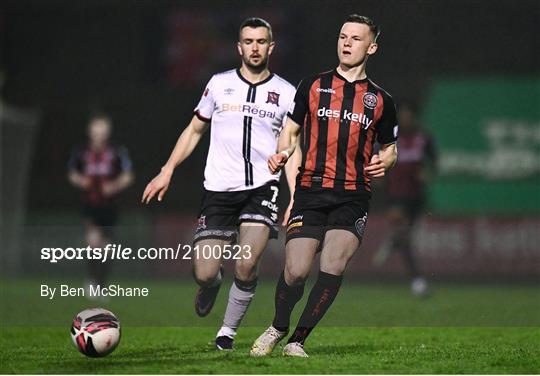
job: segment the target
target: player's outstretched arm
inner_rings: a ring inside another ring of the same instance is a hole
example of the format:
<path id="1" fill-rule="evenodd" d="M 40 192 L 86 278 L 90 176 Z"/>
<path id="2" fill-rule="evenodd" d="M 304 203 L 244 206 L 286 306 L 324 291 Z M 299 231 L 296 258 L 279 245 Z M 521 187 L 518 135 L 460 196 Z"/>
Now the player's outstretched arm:
<path id="1" fill-rule="evenodd" d="M 274 174 L 278 173 L 285 165 L 287 161 L 293 154 L 296 148 L 298 135 L 300 132 L 300 126 L 290 118 L 288 118 L 286 124 L 281 133 L 278 142 L 278 152 L 270 156 L 268 160 L 268 166 L 271 173 Z"/>
<path id="2" fill-rule="evenodd" d="M 193 151 L 196 146 L 200 141 L 203 135 L 208 128 L 209 124 L 201 120 L 195 115 L 189 124 L 179 137 L 175 146 L 167 162 L 162 168 L 160 173 L 149 182 L 144 191 L 140 202 L 148 204 L 157 193 L 157 201 L 162 201 L 163 197 L 168 189 L 174 169 L 186 159 Z"/>
<path id="3" fill-rule="evenodd" d="M 396 162 L 397 158 L 397 147 L 395 143 L 388 144 L 382 145 L 378 154 L 373 155 L 370 162 L 368 166 L 364 169 L 370 177 L 381 177 L 385 176 L 386 171 L 393 167 Z"/>

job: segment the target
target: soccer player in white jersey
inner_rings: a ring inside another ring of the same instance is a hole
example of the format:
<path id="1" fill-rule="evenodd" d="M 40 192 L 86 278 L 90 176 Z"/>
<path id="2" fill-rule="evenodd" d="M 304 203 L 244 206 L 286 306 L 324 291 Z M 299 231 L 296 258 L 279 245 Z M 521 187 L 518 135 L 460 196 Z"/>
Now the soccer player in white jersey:
<path id="1" fill-rule="evenodd" d="M 160 202 L 168 188 L 174 169 L 189 156 L 207 129 L 211 126 L 211 140 L 205 170 L 204 193 L 194 241 L 194 247 L 221 247 L 223 257 L 206 259 L 194 257 L 194 277 L 199 286 L 195 301 L 195 311 L 202 318 L 209 313 L 216 299 L 222 280 L 223 273 L 222 262 L 229 253 L 225 246 L 235 242 L 240 246 L 241 252 L 235 262 L 234 281 L 231 287 L 223 324 L 216 337 L 216 348 L 222 350 L 232 349 L 237 329 L 254 295 L 257 282 L 257 268 L 268 239 L 277 237 L 277 222 L 278 214 L 277 201 L 279 176 L 270 174 L 267 165 L 267 158 L 276 152 L 278 138 L 286 118 L 287 111 L 294 98 L 295 88 L 285 80 L 269 71 L 267 63 L 275 45 L 270 24 L 259 18 L 249 18 L 242 23 L 239 33 L 238 51 L 241 58 L 241 68 L 216 74 L 208 82 L 190 123 L 180 136 L 168 160 L 159 173 L 147 186 L 143 194 L 142 201 L 147 204 L 156 194 Z M 292 197 L 296 175 L 301 157 L 295 157 L 285 168 L 288 184 Z"/>

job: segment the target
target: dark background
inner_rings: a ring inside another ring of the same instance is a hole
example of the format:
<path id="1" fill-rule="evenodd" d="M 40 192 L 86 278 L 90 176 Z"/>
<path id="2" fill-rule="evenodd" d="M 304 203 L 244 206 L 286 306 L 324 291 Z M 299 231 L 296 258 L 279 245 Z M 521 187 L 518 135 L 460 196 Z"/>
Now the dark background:
<path id="1" fill-rule="evenodd" d="M 368 75 L 398 99 L 411 99 L 421 104 L 432 81 L 438 78 L 475 75 L 530 76 L 540 74 L 538 33 L 539 1 L 294 1 L 226 1 L 184 2 L 142 1 L 3 1 L 0 7 L 0 67 L 4 75 L 3 100 L 13 106 L 35 110 L 39 113 L 39 128 L 32 158 L 28 194 L 29 210 L 41 210 L 53 206 L 59 210 L 73 208 L 78 194 L 66 183 L 66 163 L 71 147 L 84 142 L 86 119 L 90 111 L 98 109 L 110 112 L 114 121 L 114 139 L 129 147 L 136 170 L 136 181 L 124 197 L 124 206 L 136 208 L 144 186 L 166 160 L 179 134 L 191 117 L 191 112 L 212 73 L 240 66 L 235 47 L 238 26 L 245 17 L 262 16 L 273 24 L 277 46 L 271 61 L 271 69 L 296 85 L 303 76 L 336 67 L 336 36 L 345 16 L 352 12 L 369 15 L 382 27 L 379 52 L 368 64 Z M 196 211 L 199 203 L 208 139 L 207 135 L 194 153 L 177 171 L 167 197 L 167 207 L 152 210 L 177 210 Z M 179 59 L 175 52 L 196 45 L 197 49 L 190 52 L 190 60 Z"/>

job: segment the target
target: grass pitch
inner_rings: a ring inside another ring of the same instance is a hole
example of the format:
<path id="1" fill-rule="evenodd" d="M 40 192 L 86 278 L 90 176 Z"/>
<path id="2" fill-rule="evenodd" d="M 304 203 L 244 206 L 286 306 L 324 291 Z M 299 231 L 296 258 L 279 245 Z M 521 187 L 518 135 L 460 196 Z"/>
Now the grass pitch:
<path id="1" fill-rule="evenodd" d="M 436 285 L 432 296 L 424 301 L 411 298 L 405 285 L 397 284 L 380 285 L 356 283 L 346 284 L 329 313 L 305 343 L 310 359 L 283 358 L 279 347 L 269 358 L 253 359 L 248 356 L 249 348 L 271 319 L 273 307 L 273 282 L 263 282 L 239 332 L 234 352 L 216 352 L 210 344 L 220 323 L 227 296 L 222 290 L 213 313 L 205 319 L 199 319 L 193 314 L 192 301 L 194 290 L 193 284 L 169 281 L 148 282 L 155 300 L 148 298 L 113 299 L 107 304 L 98 304 L 81 299 L 66 298 L 48 302 L 37 296 L 37 281 L 5 282 L 2 290 L 1 373 L 188 373 L 192 374 L 267 373 L 345 374 L 356 373 L 468 373 L 531 374 L 540 372 L 540 293 L 537 285 Z M 122 323 L 122 339 L 116 351 L 104 358 L 86 358 L 73 347 L 69 334 L 70 319 L 79 311 L 97 305 L 110 309 L 118 315 Z M 304 300 L 295 309 L 295 318 L 299 316 Z"/>

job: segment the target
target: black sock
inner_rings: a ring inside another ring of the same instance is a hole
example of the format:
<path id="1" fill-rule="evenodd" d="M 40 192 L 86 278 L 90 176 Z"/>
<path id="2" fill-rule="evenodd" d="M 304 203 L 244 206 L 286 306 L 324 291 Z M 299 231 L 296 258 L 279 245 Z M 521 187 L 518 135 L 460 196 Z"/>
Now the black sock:
<path id="1" fill-rule="evenodd" d="M 415 256 L 412 249 L 411 235 L 409 231 L 404 231 L 406 232 L 401 233 L 399 239 L 399 243 L 398 241 L 399 246 L 398 250 L 408 270 L 410 275 L 413 279 L 420 276 L 417 265 Z"/>
<path id="2" fill-rule="evenodd" d="M 342 276 L 337 276 L 320 271 L 317 280 L 310 293 L 308 301 L 297 326 L 293 334 L 288 341 L 287 343 L 298 342 L 303 344 L 310 333 L 327 311 L 337 295 L 342 281 Z"/>
<path id="3" fill-rule="evenodd" d="M 88 273 L 90 280 L 93 284 L 100 285 L 104 287 L 105 285 L 109 267 L 108 267 L 107 263 L 103 263 L 98 260 L 89 260 L 88 265 Z"/>
<path id="4" fill-rule="evenodd" d="M 304 283 L 294 286 L 288 286 L 284 278 L 284 272 L 282 272 L 277 284 L 275 294 L 275 315 L 272 326 L 278 330 L 283 332 L 288 331 L 290 324 L 290 316 L 295 305 L 302 297 L 304 290 Z"/>

